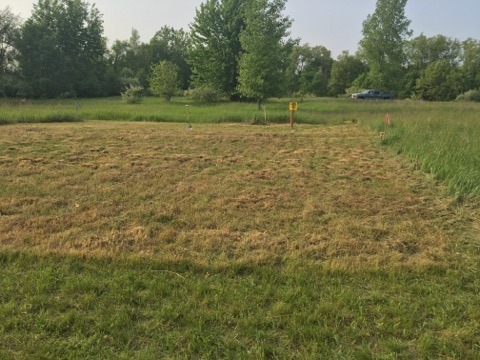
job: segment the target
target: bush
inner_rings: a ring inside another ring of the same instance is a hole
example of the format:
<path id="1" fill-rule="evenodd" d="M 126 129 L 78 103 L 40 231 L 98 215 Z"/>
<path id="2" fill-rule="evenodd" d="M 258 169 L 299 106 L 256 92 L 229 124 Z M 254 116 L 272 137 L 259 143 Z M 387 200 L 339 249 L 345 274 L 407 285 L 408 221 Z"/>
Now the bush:
<path id="1" fill-rule="evenodd" d="M 225 97 L 224 96 L 221 92 L 209 87 L 199 87 L 201 88 L 192 89 L 187 92 L 187 97 L 193 99 L 191 100 L 196 100 L 206 102 L 216 102 L 221 100 Z"/>
<path id="2" fill-rule="evenodd" d="M 136 86 L 130 85 L 130 86 L 126 88 L 126 91 L 121 93 L 122 99 L 125 102 L 129 104 L 138 104 L 142 102 L 143 101 L 144 93 L 144 88 L 140 86 Z"/>
<path id="3" fill-rule="evenodd" d="M 480 90 L 471 90 L 459 95 L 456 99 L 456 101 L 461 102 L 480 102 Z"/>

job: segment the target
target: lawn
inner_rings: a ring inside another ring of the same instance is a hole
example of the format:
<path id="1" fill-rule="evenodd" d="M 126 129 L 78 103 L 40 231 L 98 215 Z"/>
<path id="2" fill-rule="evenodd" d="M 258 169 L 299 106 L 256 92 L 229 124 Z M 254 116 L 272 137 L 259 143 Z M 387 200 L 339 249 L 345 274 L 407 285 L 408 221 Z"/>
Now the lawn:
<path id="1" fill-rule="evenodd" d="M 416 118 L 438 114 L 445 123 L 459 104 L 424 105 L 396 102 L 368 103 L 306 100 L 298 114 L 299 123 L 293 130 L 281 119 L 268 125 L 251 125 L 251 121 L 205 123 L 195 118 L 195 105 L 190 108 L 191 129 L 184 123 L 96 121 L 85 115 L 88 102 L 81 104 L 83 122 L 8 125 L 1 127 L 0 168 L 0 333 L 0 358 L 143 359 L 174 358 L 330 358 L 335 359 L 434 358 L 475 359 L 480 350 L 479 209 L 474 191 L 461 196 L 447 183 L 422 166 L 422 158 L 412 161 L 402 137 Z M 392 123 L 383 142 L 379 136 L 386 112 L 390 112 Z M 284 100 L 267 104 L 267 117 L 271 108 L 282 111 Z M 475 107 L 465 111 L 473 125 L 477 116 Z M 175 104 L 182 113 L 186 104 Z"/>

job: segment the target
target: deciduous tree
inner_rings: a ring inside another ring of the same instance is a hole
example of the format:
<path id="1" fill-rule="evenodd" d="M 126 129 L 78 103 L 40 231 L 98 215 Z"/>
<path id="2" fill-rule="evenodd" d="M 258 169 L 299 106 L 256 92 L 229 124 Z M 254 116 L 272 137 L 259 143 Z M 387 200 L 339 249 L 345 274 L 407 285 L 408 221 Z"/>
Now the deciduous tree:
<path id="1" fill-rule="evenodd" d="M 365 76 L 366 86 L 390 90 L 400 90 L 402 86 L 402 79 L 404 72 L 405 55 L 404 48 L 405 42 L 412 33 L 409 28 L 410 22 L 405 15 L 405 7 L 408 0 L 377 0 L 375 12 L 369 15 L 363 23 L 363 37 L 359 44 L 360 46 L 360 53 L 365 59 L 369 67 L 369 72 L 367 78 Z"/>
<path id="2" fill-rule="evenodd" d="M 6 7 L 4 10 L 0 10 L 0 76 L 4 76 L 5 74 L 13 72 L 15 70 L 16 64 L 17 51 L 15 47 L 15 40 L 19 37 L 20 17 L 13 14 L 10 8 Z"/>
<path id="3" fill-rule="evenodd" d="M 284 16 L 283 12 L 285 8 L 286 0 L 251 0 L 246 15 L 246 26 L 241 35 L 241 44 L 244 51 L 240 60 L 239 83 L 239 91 L 245 97 L 257 100 L 259 107 L 261 101 L 269 97 L 283 94 L 285 87 L 285 72 L 288 62 L 288 56 L 295 43 L 287 38 L 292 21 L 288 16 Z"/>
<path id="4" fill-rule="evenodd" d="M 181 88 L 187 90 L 190 82 L 191 70 L 190 66 L 187 62 L 187 54 L 190 43 L 190 35 L 182 29 L 177 30 L 171 27 L 164 26 L 153 36 L 149 43 L 149 45 L 151 56 L 151 63 L 157 64 L 161 61 L 166 60 L 176 64 L 178 68 L 178 76 Z"/>
<path id="5" fill-rule="evenodd" d="M 192 43 L 188 58 L 193 74 L 192 78 L 195 86 L 200 87 L 210 87 L 227 95 L 231 98 L 237 98 L 239 67 L 239 62 L 243 49 L 240 39 L 240 35 L 244 27 L 245 16 L 244 11 L 250 0 L 208 0 L 197 9 L 195 18 L 190 28 Z"/>
<path id="6" fill-rule="evenodd" d="M 348 51 L 345 51 L 337 57 L 332 66 L 331 77 L 328 85 L 330 94 L 334 96 L 345 94 L 347 89 L 352 86 L 353 83 L 360 75 L 365 73 L 368 69 L 364 62 L 356 57 L 349 54 Z"/>
<path id="7" fill-rule="evenodd" d="M 479 89 L 480 87 L 480 41 L 469 38 L 463 42 L 462 46 L 461 63 L 462 64 L 461 69 L 462 75 L 465 79 L 466 83 L 466 90 Z"/>
<path id="8" fill-rule="evenodd" d="M 434 62 L 427 67 L 423 72 L 421 77 L 417 81 L 416 91 L 419 97 L 422 99 L 430 101 L 450 101 L 455 99 L 460 94 L 461 94 L 464 87 L 462 76 L 457 66 L 446 60 L 442 59 Z"/>
<path id="9" fill-rule="evenodd" d="M 14 83 L 16 82 L 15 75 L 17 68 L 17 60 L 18 54 L 15 43 L 20 33 L 19 28 L 20 30 L 21 21 L 19 16 L 14 15 L 8 6 L 4 10 L 0 10 L 0 96 L 8 95 L 9 96 L 14 96 L 16 91 Z"/>
<path id="10" fill-rule="evenodd" d="M 427 37 L 423 34 L 420 35 L 408 41 L 405 46 L 407 70 L 405 77 L 404 92 L 407 97 L 416 92 L 417 83 L 420 78 L 425 76 L 425 70 L 438 61 L 443 61 L 455 67 L 457 66 L 460 60 L 461 49 L 461 45 L 459 41 L 455 39 L 448 38 L 442 35 L 438 35 L 431 37 Z"/>
<path id="11" fill-rule="evenodd" d="M 164 60 L 155 66 L 152 66 L 152 72 L 151 76 L 149 80 L 150 84 L 150 88 L 153 94 L 164 97 L 168 101 L 179 91 L 178 70 L 178 66 L 170 61 Z"/>
<path id="12" fill-rule="evenodd" d="M 328 84 L 331 74 L 331 70 L 333 62 L 330 51 L 322 46 L 311 47 L 310 45 L 306 44 L 301 46 L 295 46 L 291 53 L 287 73 L 288 89 L 291 94 L 299 91 L 303 94 L 312 94 L 318 96 L 328 96 Z"/>
<path id="13" fill-rule="evenodd" d="M 413 67 L 420 70 L 423 70 L 435 61 L 441 60 L 445 60 L 452 63 L 458 62 L 460 55 L 461 45 L 458 40 L 449 38 L 442 35 L 438 35 L 431 37 L 427 37 L 423 34 L 420 35 L 406 42 L 405 46 L 406 60 L 409 67 Z"/>
<path id="14" fill-rule="evenodd" d="M 77 96 L 97 96 L 102 94 L 102 84 L 106 69 L 105 62 L 106 45 L 103 36 L 103 22 L 99 11 L 81 0 L 41 0 L 35 5 L 31 16 L 23 26 L 21 39 L 18 43 L 18 48 L 21 54 L 20 59 L 20 67 L 25 78 L 31 85 L 31 95 L 38 97 L 42 96 L 53 97 L 62 95 Z"/>
<path id="15" fill-rule="evenodd" d="M 151 56 L 149 46 L 141 42 L 139 32 L 134 27 L 131 31 L 131 37 L 127 40 L 116 40 L 112 46 L 109 56 L 109 62 L 111 67 L 119 79 L 123 86 L 127 86 L 131 85 L 147 87 L 148 84 L 149 68 L 151 64 Z"/>

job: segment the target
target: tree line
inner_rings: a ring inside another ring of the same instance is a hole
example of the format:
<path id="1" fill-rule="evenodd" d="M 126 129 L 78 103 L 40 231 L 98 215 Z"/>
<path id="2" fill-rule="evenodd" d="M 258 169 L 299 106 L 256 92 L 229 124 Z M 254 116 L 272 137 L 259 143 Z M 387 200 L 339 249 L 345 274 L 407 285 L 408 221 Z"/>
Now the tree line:
<path id="1" fill-rule="evenodd" d="M 142 87 L 148 91 L 169 98 L 180 90 L 208 99 L 227 98 L 234 100 L 246 99 L 260 102 L 269 97 L 298 95 L 331 96 L 344 96 L 363 88 L 373 88 L 393 92 L 400 98 L 414 98 L 432 101 L 450 101 L 470 91 L 478 93 L 480 86 L 480 41 L 470 38 L 462 41 L 441 35 L 429 37 L 422 34 L 413 38 L 409 20 L 405 16 L 406 0 L 377 0 L 375 11 L 365 19 L 358 51 L 354 54 L 345 51 L 334 60 L 328 49 L 323 46 L 312 46 L 291 38 L 289 33 L 293 20 L 284 14 L 287 0 L 206 0 L 196 10 L 196 15 L 187 31 L 164 26 L 147 42 L 141 42 L 139 32 L 133 28 L 129 40 L 115 40 L 109 48 L 104 35 L 102 15 L 95 6 L 80 0 L 38 0 L 29 18 L 23 21 L 7 7 L 0 11 L 0 97 L 56 98 L 116 96 L 128 86 Z"/>

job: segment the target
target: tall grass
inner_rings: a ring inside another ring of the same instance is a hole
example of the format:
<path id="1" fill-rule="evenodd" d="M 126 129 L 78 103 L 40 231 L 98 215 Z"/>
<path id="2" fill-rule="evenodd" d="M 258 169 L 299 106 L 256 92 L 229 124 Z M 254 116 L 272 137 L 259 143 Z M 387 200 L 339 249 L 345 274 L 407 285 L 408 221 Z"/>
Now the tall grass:
<path id="1" fill-rule="evenodd" d="M 229 122 L 234 123 L 242 122 L 249 123 L 288 123 L 290 116 L 288 108 L 288 104 L 291 99 L 279 99 L 268 101 L 259 109 L 256 103 L 236 102 L 203 103 L 182 98 L 175 98 L 170 103 L 158 98 L 147 98 L 140 104 L 128 104 L 121 102 L 120 98 L 115 97 L 100 99 L 60 100 L 32 101 L 6 101 L 0 102 L 0 118 L 5 123 L 25 122 L 25 118 L 29 118 L 29 122 L 41 122 L 53 113 L 73 114 L 81 119 L 88 120 L 148 121 L 164 122 L 217 123 Z M 302 104 L 302 110 L 296 113 L 297 122 L 307 124 L 341 123 L 349 119 L 350 114 L 340 115 L 346 112 L 351 112 L 345 102 L 322 100 L 309 100 Z M 340 116 L 328 116 L 338 111 Z"/>
<path id="2" fill-rule="evenodd" d="M 264 118 L 264 112 L 258 110 L 255 104 L 226 102 L 211 104 L 192 101 L 181 98 L 177 98 L 170 102 L 166 102 L 162 99 L 156 98 L 147 98 L 140 104 L 128 104 L 121 102 L 120 98 L 67 100 L 31 101 L 6 101 L 0 102 L 0 122 L 5 123 L 38 122 L 44 122 L 52 113 L 57 114 L 61 113 L 74 115 L 80 119 L 91 120 L 143 121 L 168 122 L 188 122 L 192 123 L 249 122 L 257 118 Z M 278 113 L 272 113 L 270 120 L 279 121 Z M 288 121 L 288 114 L 281 116 Z"/>
<path id="3" fill-rule="evenodd" d="M 405 108 L 392 108 L 390 114 L 392 125 L 386 127 L 380 113 L 376 121 L 367 121 L 371 127 L 379 131 L 386 131 L 385 144 L 394 148 L 396 152 L 409 158 L 417 168 L 431 174 L 438 180 L 446 184 L 451 191 L 461 200 L 467 197 L 480 195 L 480 142 L 477 137 L 480 132 L 480 108 L 479 104 L 437 103 L 414 103 L 404 102 Z"/>

